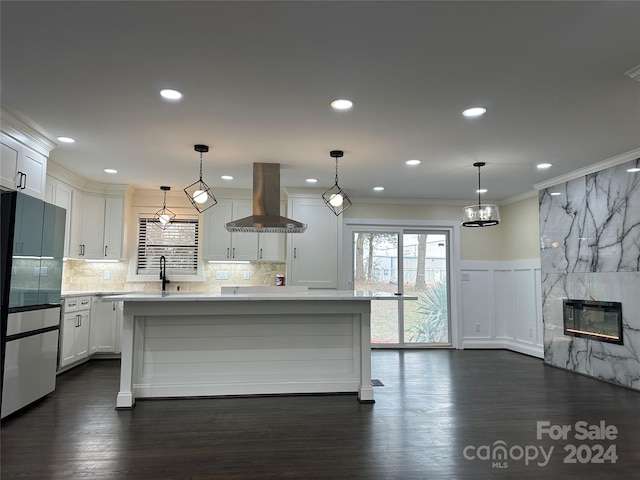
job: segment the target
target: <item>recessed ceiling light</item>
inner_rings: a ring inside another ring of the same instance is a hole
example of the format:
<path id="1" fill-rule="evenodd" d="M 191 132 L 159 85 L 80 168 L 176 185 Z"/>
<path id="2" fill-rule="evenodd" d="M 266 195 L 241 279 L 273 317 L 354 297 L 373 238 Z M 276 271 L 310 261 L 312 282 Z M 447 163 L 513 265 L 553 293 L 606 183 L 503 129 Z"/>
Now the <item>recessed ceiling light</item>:
<path id="1" fill-rule="evenodd" d="M 318 179 L 314 178 L 307 178 L 305 181 L 308 183 L 317 183 L 318 181 Z"/>
<path id="2" fill-rule="evenodd" d="M 632 173 L 640 172 L 640 168 L 634 167 L 632 168 L 630 168 L 626 170 L 627 172 Z"/>
<path id="3" fill-rule="evenodd" d="M 354 102 L 348 99 L 336 99 L 331 102 L 331 107 L 336 110 L 348 110 L 352 108 L 354 104 Z"/>
<path id="4" fill-rule="evenodd" d="M 484 107 L 472 107 L 467 109 L 462 112 L 463 116 L 468 117 L 477 117 L 481 116 L 486 113 L 487 109 Z"/>
<path id="5" fill-rule="evenodd" d="M 115 169 L 110 168 L 106 168 L 105 170 L 104 168 L 104 172 L 110 174 L 115 174 L 119 172 Z"/>
<path id="6" fill-rule="evenodd" d="M 537 165 L 538 170 L 539 169 L 547 169 L 551 167 L 553 165 L 550 163 L 541 163 Z"/>
<path id="7" fill-rule="evenodd" d="M 160 95 L 164 98 L 168 100 L 179 100 L 183 97 L 182 93 L 176 90 L 172 89 L 164 89 L 160 91 Z"/>
<path id="8" fill-rule="evenodd" d="M 375 191 L 383 191 L 384 189 L 385 188 L 381 186 L 377 186 L 372 189 Z"/>
<path id="9" fill-rule="evenodd" d="M 476 190 L 476 193 L 481 193 L 479 194 L 487 193 L 488 190 L 486 189 L 480 189 Z"/>
<path id="10" fill-rule="evenodd" d="M 234 177 L 229 175 L 223 175 L 222 174 L 221 179 L 226 180 L 233 180 Z"/>
<path id="11" fill-rule="evenodd" d="M 410 166 L 413 166 L 418 165 L 422 162 L 420 160 L 414 159 L 410 159 L 412 160 L 407 160 L 405 163 Z"/>
<path id="12" fill-rule="evenodd" d="M 57 139 L 58 140 L 61 142 L 66 143 L 75 143 L 76 140 L 70 137 L 64 136 L 58 136 Z"/>
<path id="13" fill-rule="evenodd" d="M 550 195 L 553 196 L 557 196 L 561 195 L 561 192 L 550 192 Z"/>

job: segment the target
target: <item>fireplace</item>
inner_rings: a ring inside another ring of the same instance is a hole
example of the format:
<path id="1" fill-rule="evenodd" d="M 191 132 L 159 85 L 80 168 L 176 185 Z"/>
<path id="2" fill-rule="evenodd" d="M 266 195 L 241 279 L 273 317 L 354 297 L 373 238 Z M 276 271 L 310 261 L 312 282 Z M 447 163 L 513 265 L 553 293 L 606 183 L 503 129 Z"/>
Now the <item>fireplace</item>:
<path id="1" fill-rule="evenodd" d="M 584 300 L 564 299 L 563 306 L 564 334 L 587 338 L 604 342 L 619 344 L 623 344 L 621 303 L 617 302 L 589 301 Z"/>

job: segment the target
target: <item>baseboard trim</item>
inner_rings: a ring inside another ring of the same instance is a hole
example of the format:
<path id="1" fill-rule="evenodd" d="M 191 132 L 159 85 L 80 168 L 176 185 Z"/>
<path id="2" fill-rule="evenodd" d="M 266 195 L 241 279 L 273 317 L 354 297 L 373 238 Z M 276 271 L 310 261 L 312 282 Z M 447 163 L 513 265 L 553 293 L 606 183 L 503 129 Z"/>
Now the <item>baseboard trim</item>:
<path id="1" fill-rule="evenodd" d="M 540 359 L 544 358 L 544 351 L 542 346 L 539 347 L 530 345 L 524 345 L 508 339 L 500 340 L 492 339 L 488 340 L 478 339 L 467 339 L 463 341 L 463 349 L 504 349 L 532 356 Z"/>

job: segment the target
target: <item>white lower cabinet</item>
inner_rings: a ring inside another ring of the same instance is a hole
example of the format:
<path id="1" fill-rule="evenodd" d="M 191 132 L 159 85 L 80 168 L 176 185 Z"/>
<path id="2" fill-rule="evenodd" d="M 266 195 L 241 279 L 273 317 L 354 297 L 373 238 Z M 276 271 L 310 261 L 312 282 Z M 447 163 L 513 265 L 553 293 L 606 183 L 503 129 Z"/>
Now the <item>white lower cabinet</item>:
<path id="1" fill-rule="evenodd" d="M 122 302 L 103 302 L 100 295 L 93 296 L 71 297 L 65 299 L 61 321 L 58 370 L 64 369 L 89 358 L 95 354 L 119 354 L 121 350 L 121 337 L 123 317 L 123 307 Z"/>
<path id="2" fill-rule="evenodd" d="M 121 302 L 103 302 L 101 296 L 95 296 L 92 298 L 91 317 L 90 354 L 101 353 L 118 353 L 120 350 L 120 343 L 119 339 L 121 330 L 122 316 Z"/>
<path id="3" fill-rule="evenodd" d="M 61 327 L 59 357 L 59 368 L 66 366 L 88 357 L 89 353 L 90 315 L 90 310 L 86 310 L 66 312 L 62 317 Z"/>

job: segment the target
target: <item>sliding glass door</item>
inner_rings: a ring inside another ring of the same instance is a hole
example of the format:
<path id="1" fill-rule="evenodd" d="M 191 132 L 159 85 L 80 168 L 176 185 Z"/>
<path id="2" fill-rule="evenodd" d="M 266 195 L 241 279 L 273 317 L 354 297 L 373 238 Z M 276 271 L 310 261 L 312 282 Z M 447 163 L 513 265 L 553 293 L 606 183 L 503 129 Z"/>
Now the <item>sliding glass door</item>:
<path id="1" fill-rule="evenodd" d="M 448 231 L 396 229 L 392 230 L 353 231 L 354 285 L 355 290 L 373 290 L 404 294 L 418 297 L 417 301 L 372 301 L 372 345 L 377 346 L 450 346 L 449 285 L 448 280 L 449 260 L 449 235 Z"/>
<path id="2" fill-rule="evenodd" d="M 353 233 L 354 258 L 354 289 L 397 293 L 401 293 L 401 285 L 398 285 L 399 272 L 398 257 L 398 247 L 400 240 L 400 235 L 396 232 L 365 231 Z M 401 316 L 402 302 L 394 301 L 373 301 L 371 307 L 371 339 L 373 344 L 392 345 L 397 345 L 401 342 L 399 325 L 398 320 Z"/>

